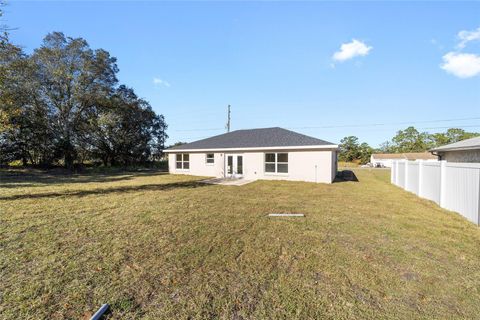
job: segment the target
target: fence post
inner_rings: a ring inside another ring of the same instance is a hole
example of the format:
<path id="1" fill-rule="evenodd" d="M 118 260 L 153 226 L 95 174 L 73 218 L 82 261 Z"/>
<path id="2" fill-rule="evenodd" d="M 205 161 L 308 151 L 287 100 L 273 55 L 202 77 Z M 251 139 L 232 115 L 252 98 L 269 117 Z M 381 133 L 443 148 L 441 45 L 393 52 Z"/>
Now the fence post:
<path id="1" fill-rule="evenodd" d="M 478 193 L 477 212 L 477 219 L 476 223 L 479 227 L 480 225 L 480 172 L 479 173 L 479 178 L 477 183 L 478 183 Z M 480 167 L 479 168 L 478 167 L 479 171 L 480 171 Z"/>
<path id="2" fill-rule="evenodd" d="M 418 195 L 419 197 L 423 197 L 423 178 L 424 162 L 421 158 L 419 161 L 418 159 L 418 180 L 419 178 L 418 185 Z"/>
<path id="3" fill-rule="evenodd" d="M 444 159 L 440 161 L 441 166 L 440 175 L 440 199 L 439 203 L 442 208 L 446 208 L 447 190 L 447 163 Z"/>
<path id="4" fill-rule="evenodd" d="M 404 160 L 405 162 L 405 174 L 404 185 L 404 189 L 407 190 L 408 180 L 409 180 L 408 177 L 409 166 L 408 165 L 409 161 L 408 160 Z"/>

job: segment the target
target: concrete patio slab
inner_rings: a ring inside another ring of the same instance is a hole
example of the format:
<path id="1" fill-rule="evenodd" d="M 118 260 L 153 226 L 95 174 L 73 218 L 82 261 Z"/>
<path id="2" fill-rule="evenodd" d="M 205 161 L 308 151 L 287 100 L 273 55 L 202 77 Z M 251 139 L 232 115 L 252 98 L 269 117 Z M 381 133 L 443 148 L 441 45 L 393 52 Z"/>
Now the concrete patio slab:
<path id="1" fill-rule="evenodd" d="M 239 179 L 229 178 L 211 178 L 213 179 L 208 179 L 200 181 L 201 182 L 209 184 L 220 185 L 239 186 L 245 185 L 250 183 L 254 181 L 252 180 Z"/>

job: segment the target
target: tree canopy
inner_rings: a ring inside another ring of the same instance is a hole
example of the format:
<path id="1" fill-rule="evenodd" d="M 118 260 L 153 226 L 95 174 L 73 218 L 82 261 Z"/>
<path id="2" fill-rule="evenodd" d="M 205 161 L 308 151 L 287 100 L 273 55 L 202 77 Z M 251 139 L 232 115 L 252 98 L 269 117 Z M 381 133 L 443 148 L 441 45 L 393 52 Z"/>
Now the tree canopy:
<path id="1" fill-rule="evenodd" d="M 369 146 L 366 142 L 360 143 L 358 137 L 354 136 L 347 136 L 340 141 L 340 146 L 339 160 L 348 162 L 357 161 L 364 164 L 369 162 L 371 154 L 373 153 L 373 148 Z"/>
<path id="2" fill-rule="evenodd" d="M 7 163 L 14 160 L 21 160 L 23 164 L 44 165 L 62 163 L 67 167 L 86 161 L 102 161 L 105 165 L 128 164 L 146 161 L 159 156 L 165 144 L 167 125 L 163 116 L 155 113 L 149 103 L 136 95 L 133 89 L 118 84 L 116 59 L 103 49 L 91 49 L 85 39 L 66 37 L 62 32 L 52 32 L 45 37 L 41 46 L 30 55 L 25 54 L 21 49 L 10 42 L 6 33 L 0 40 L 0 149 L 0 163 Z"/>
<path id="3" fill-rule="evenodd" d="M 340 146 L 339 144 L 340 150 L 339 158 L 341 161 L 345 161 L 350 162 L 359 158 L 360 154 L 360 151 L 358 139 L 356 136 L 347 136 L 340 141 Z"/>
<path id="4" fill-rule="evenodd" d="M 382 143 L 378 149 L 374 149 L 366 143 L 359 143 L 359 139 L 354 136 L 347 136 L 340 141 L 340 146 L 339 160 L 348 162 L 355 161 L 362 163 L 369 163 L 371 154 L 375 152 L 382 153 L 397 153 L 420 152 L 425 152 L 433 148 L 471 138 L 480 135 L 479 133 L 470 132 L 457 128 L 451 128 L 443 133 L 436 133 L 430 134 L 426 132 L 420 132 L 412 126 L 403 130 L 399 130 L 395 136 L 389 141 Z"/>
<path id="5" fill-rule="evenodd" d="M 446 131 L 447 132 L 430 134 L 426 132 L 420 132 L 412 126 L 405 129 L 398 131 L 391 141 L 384 142 L 381 146 L 380 150 L 383 152 L 391 152 L 395 153 L 406 152 L 423 152 L 433 148 L 452 143 L 471 138 L 480 135 L 479 133 L 469 132 L 459 128 L 451 128 Z"/>
<path id="6" fill-rule="evenodd" d="M 392 138 L 392 142 L 395 147 L 395 152 L 419 152 L 426 151 L 429 147 L 429 137 L 428 133 L 424 132 L 420 132 L 412 126 L 402 130 L 398 131 L 396 135 Z"/>

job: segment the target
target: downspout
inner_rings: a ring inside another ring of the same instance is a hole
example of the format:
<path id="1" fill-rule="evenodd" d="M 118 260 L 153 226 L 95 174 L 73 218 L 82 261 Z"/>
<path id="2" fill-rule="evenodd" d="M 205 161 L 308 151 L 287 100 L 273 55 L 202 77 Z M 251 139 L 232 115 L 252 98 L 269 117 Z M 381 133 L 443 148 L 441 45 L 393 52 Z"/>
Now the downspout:
<path id="1" fill-rule="evenodd" d="M 441 161 L 442 160 L 442 156 L 436 152 L 434 151 L 429 152 L 433 155 L 438 157 L 439 159 L 437 160 Z"/>

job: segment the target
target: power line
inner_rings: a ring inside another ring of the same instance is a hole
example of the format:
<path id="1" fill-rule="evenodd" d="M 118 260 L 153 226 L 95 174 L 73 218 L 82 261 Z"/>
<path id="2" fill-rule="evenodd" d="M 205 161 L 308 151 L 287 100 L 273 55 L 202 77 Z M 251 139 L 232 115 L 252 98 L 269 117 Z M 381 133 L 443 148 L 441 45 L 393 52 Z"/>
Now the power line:
<path id="1" fill-rule="evenodd" d="M 438 129 L 463 128 L 480 128 L 480 124 L 476 124 L 478 125 L 470 125 L 450 126 L 446 126 L 426 127 L 417 128 L 415 129 L 422 130 L 431 130 Z M 186 140 L 198 140 L 207 138 L 210 136 L 204 136 L 200 137 L 196 136 L 197 137 L 182 136 L 181 139 Z M 385 131 L 390 130 L 387 128 L 373 128 L 373 130 L 368 130 L 371 131 Z M 224 130 L 223 128 L 219 130 Z"/>
<path id="2" fill-rule="evenodd" d="M 473 117 L 469 118 L 444 119 L 434 120 L 415 121 L 405 122 L 380 123 L 362 124 L 338 125 L 312 126 L 294 127 L 287 127 L 287 129 L 319 129 L 342 128 L 349 128 L 370 127 L 374 127 L 392 125 L 406 125 L 426 123 L 452 122 L 455 121 L 480 120 L 480 117 Z M 203 129 L 198 128 L 198 129 L 173 130 L 171 131 L 178 132 L 185 132 L 206 131 L 217 131 L 224 130 L 224 128 L 207 128 Z M 428 127 L 424 129 L 429 129 Z"/>
<path id="3" fill-rule="evenodd" d="M 219 117 L 222 115 L 218 112 L 206 112 L 199 110 L 195 112 L 188 111 L 186 110 L 182 110 L 189 113 L 187 114 L 190 116 L 213 117 L 213 116 L 217 117 Z M 164 115 L 166 119 L 185 119 L 185 115 L 183 114 L 170 115 L 165 113 L 162 115 Z"/>
<path id="4" fill-rule="evenodd" d="M 193 129 L 177 130 L 173 130 L 171 131 L 180 132 L 190 132 L 207 131 L 217 131 L 226 129 L 224 128 L 209 128 L 207 129 Z"/>
<path id="5" fill-rule="evenodd" d="M 212 137 L 210 136 L 202 136 L 200 137 L 182 137 L 175 140 L 179 141 L 183 141 L 194 140 L 192 141 L 200 140 Z"/>
<path id="6" fill-rule="evenodd" d="M 476 125 L 469 125 L 459 126 L 437 127 L 431 127 L 417 128 L 420 129 L 424 130 L 435 129 L 442 129 L 459 128 L 469 128 L 480 127 L 480 124 Z"/>
<path id="7" fill-rule="evenodd" d="M 478 125 L 454 125 L 448 126 L 428 127 L 415 127 L 415 129 L 420 130 L 440 129 L 461 128 L 470 128 L 479 127 L 480 129 L 480 124 L 476 124 Z M 375 131 L 398 130 L 394 128 L 382 127 L 373 127 L 371 128 L 365 127 L 364 130 Z M 331 128 L 314 128 L 310 127 L 308 128 L 303 128 L 303 130 L 314 129 L 318 130 L 319 129 L 333 129 Z M 299 129 L 297 128 L 285 128 L 288 129 Z"/>
<path id="8" fill-rule="evenodd" d="M 417 121 L 403 122 L 381 123 L 364 124 L 342 125 L 315 126 L 295 127 L 291 127 L 288 129 L 314 129 L 333 128 L 337 128 L 360 127 L 371 127 L 375 126 L 398 125 L 405 125 L 414 124 L 429 123 L 448 122 L 457 121 L 476 120 L 480 120 L 480 117 L 475 117 L 471 118 L 463 118 L 451 119 L 433 120 Z"/>

